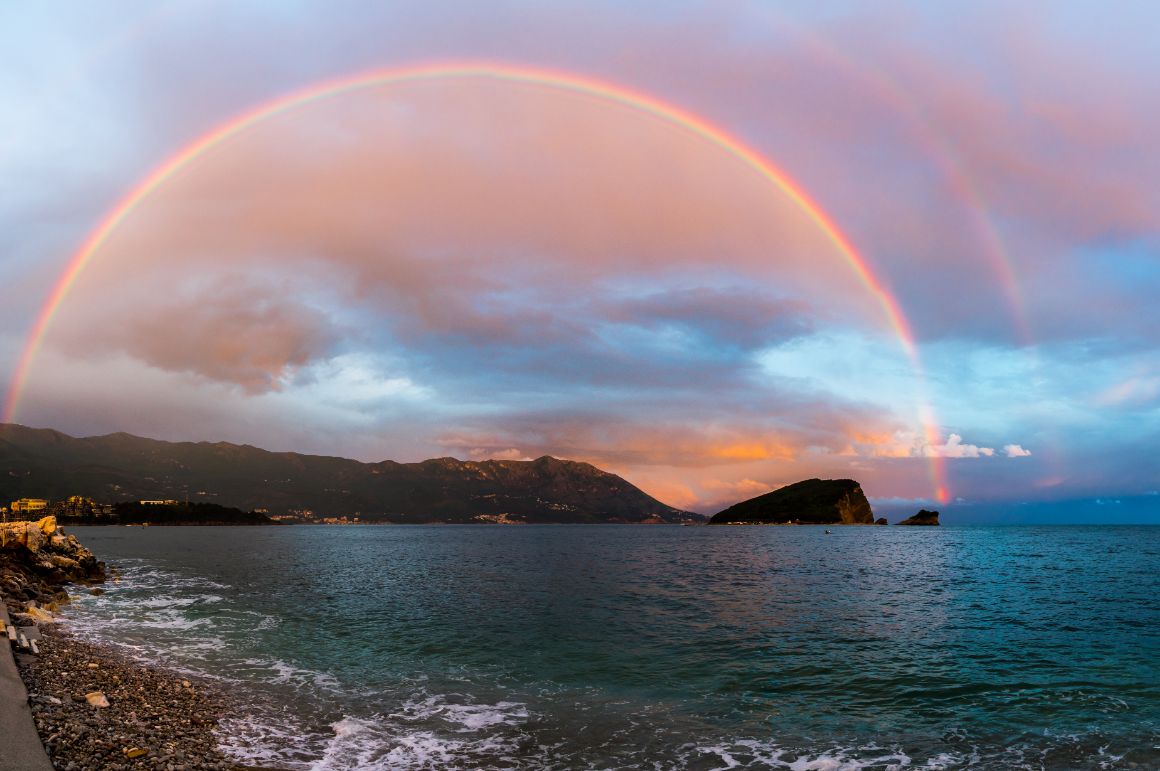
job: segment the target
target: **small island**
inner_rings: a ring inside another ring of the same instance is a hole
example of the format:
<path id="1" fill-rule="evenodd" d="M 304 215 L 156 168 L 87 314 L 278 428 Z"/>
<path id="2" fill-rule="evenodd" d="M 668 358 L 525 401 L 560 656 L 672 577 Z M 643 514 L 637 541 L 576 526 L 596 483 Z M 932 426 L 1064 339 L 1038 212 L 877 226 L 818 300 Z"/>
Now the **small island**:
<path id="1" fill-rule="evenodd" d="M 869 503 L 858 482 L 850 479 L 824 480 L 815 478 L 795 483 L 734 505 L 714 515 L 707 524 L 805 524 L 818 525 L 841 524 L 874 524 L 874 516 Z"/>
<path id="2" fill-rule="evenodd" d="M 939 526 L 939 512 L 922 509 L 917 514 L 896 524 L 906 526 Z"/>

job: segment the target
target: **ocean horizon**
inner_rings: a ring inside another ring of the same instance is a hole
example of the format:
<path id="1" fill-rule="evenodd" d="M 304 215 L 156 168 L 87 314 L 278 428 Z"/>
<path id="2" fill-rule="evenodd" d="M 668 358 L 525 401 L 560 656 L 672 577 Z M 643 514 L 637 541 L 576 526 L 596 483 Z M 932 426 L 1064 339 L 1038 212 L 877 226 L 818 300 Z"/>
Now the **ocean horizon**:
<path id="1" fill-rule="evenodd" d="M 937 528 L 812 527 L 414 526 L 69 528 L 121 574 L 100 596 L 79 595 L 64 614 L 71 632 L 146 662 L 217 681 L 237 705 L 216 730 L 223 749 L 236 762 L 304 770 L 461 768 L 610 769 L 1011 769 L 1150 768 L 1160 762 L 1160 602 L 1155 590 L 1160 531 L 1150 526 L 945 526 Z"/>

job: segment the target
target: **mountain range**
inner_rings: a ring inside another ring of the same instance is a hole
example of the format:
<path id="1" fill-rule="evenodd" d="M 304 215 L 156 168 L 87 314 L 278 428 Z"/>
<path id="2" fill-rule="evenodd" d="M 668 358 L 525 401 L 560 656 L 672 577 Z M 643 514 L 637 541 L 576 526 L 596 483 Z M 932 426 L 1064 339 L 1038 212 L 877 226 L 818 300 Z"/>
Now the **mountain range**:
<path id="1" fill-rule="evenodd" d="M 316 517 L 359 517 L 361 521 L 386 521 L 399 523 L 501 521 L 537 523 L 652 522 L 701 522 L 702 516 L 663 504 L 620 477 L 587 464 L 545 456 L 531 461 L 462 461 L 447 457 L 411 463 L 389 461 L 366 463 L 345 458 L 272 451 L 224 442 L 168 442 L 119 433 L 78 439 L 53 430 L 0 423 L 0 503 L 23 497 L 59 500 L 76 494 L 102 502 L 149 499 L 207 502 L 249 510 L 266 510 L 272 515 L 310 512 Z"/>

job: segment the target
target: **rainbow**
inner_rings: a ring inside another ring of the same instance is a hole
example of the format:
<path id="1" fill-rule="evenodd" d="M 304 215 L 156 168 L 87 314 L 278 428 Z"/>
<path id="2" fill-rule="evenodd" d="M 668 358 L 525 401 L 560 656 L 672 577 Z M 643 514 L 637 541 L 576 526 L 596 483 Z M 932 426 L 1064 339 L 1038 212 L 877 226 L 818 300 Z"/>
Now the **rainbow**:
<path id="1" fill-rule="evenodd" d="M 423 80 L 472 79 L 530 85 L 579 94 L 622 106 L 679 127 L 727 152 L 785 194 L 825 234 L 879 305 L 911 363 L 920 387 L 919 416 L 927 443 L 939 444 L 940 431 L 926 395 L 925 375 L 910 325 L 893 295 L 874 274 L 865 259 L 838 226 L 796 182 L 744 142 L 702 118 L 650 96 L 627 88 L 570 73 L 484 62 L 434 63 L 430 64 L 365 72 L 313 84 L 265 103 L 231 119 L 188 144 L 152 170 L 117 202 L 72 256 L 37 315 L 20 354 L 4 403 L 3 422 L 14 422 L 28 374 L 53 319 L 80 275 L 121 223 L 127 219 L 141 202 L 205 153 L 262 122 L 308 104 L 367 88 Z M 944 502 L 949 498 L 942 459 L 934 456 L 930 465 L 935 497 Z"/>
<path id="2" fill-rule="evenodd" d="M 844 50 L 796 22 L 787 14 L 775 11 L 779 24 L 792 28 L 801 41 L 808 45 L 813 53 L 845 76 L 858 82 L 863 89 L 902 117 L 917 145 L 933 163 L 953 195 L 972 222 L 983 252 L 1004 295 L 1018 340 L 1024 347 L 1031 347 L 1034 343 L 1025 310 L 1016 267 L 993 221 L 988 215 L 989 209 L 973 180 L 908 92 L 879 66 L 865 58 L 856 61 Z"/>

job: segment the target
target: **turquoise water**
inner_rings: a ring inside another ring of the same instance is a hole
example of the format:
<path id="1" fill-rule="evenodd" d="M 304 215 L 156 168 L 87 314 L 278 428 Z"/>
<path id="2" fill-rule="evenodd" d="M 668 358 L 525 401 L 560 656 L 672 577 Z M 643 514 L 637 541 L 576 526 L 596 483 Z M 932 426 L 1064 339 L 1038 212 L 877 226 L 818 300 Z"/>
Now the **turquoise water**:
<path id="1" fill-rule="evenodd" d="M 133 654 L 222 680 L 247 707 L 223 723 L 220 737 L 232 756 L 296 769 L 545 768 L 559 769 L 1160 768 L 1160 527 L 1050 527 L 834 528 L 719 528 L 658 526 L 73 528 L 83 542 L 125 574 L 103 597 L 80 596 L 68 614 L 78 633 L 124 646 Z"/>

